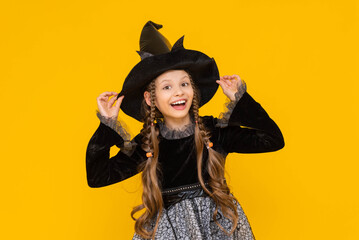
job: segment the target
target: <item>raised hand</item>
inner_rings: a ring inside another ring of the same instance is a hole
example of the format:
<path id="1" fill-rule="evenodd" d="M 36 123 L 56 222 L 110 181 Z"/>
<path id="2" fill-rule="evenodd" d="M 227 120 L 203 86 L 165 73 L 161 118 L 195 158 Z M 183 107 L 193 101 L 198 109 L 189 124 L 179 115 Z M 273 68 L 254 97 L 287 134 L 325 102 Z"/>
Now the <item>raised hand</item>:
<path id="1" fill-rule="evenodd" d="M 97 98 L 97 103 L 100 114 L 105 117 L 110 118 L 115 118 L 117 119 L 119 112 L 120 106 L 124 97 L 124 95 L 118 98 L 116 103 L 114 104 L 115 100 L 116 102 L 116 96 L 119 94 L 115 92 L 102 92 Z M 112 96 L 113 96 L 110 100 L 108 99 Z"/>
<path id="2" fill-rule="evenodd" d="M 220 80 L 216 80 L 216 82 L 220 85 L 222 89 L 224 94 L 231 100 L 234 101 L 235 99 L 235 94 L 238 90 L 240 87 L 245 86 L 245 82 L 239 76 L 234 74 L 235 75 L 226 75 L 222 77 L 220 77 Z"/>

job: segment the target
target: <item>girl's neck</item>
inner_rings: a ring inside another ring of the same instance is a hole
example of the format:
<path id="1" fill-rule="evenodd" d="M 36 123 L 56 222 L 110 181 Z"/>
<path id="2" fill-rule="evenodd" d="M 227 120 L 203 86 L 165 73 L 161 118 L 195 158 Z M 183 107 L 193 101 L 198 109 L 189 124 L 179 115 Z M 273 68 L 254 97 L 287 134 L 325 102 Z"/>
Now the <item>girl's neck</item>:
<path id="1" fill-rule="evenodd" d="M 181 130 L 187 125 L 191 123 L 191 120 L 189 115 L 185 116 L 187 117 L 181 118 L 166 118 L 165 116 L 164 120 L 166 127 L 170 129 L 174 129 Z"/>

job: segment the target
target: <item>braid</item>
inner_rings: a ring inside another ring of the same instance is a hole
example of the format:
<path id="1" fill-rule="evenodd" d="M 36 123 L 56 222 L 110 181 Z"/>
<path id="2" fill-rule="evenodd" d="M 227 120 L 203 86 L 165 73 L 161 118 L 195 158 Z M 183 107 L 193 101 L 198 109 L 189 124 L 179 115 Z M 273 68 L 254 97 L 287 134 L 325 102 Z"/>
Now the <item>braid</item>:
<path id="1" fill-rule="evenodd" d="M 158 161 L 159 145 L 158 139 L 159 131 L 154 125 L 154 121 L 158 113 L 155 104 L 155 81 L 152 81 L 149 85 L 149 91 L 151 95 L 151 106 L 148 106 L 144 100 L 142 105 L 145 115 L 143 127 L 141 131 L 142 139 L 142 149 L 147 152 L 151 152 L 153 154 L 141 165 L 142 171 L 142 183 L 143 185 L 142 204 L 135 207 L 131 213 L 132 218 L 136 220 L 135 229 L 137 233 L 146 238 L 154 238 L 155 232 L 156 232 L 163 207 L 163 203 L 160 183 L 158 179 L 158 176 L 160 172 Z M 145 208 L 145 212 L 137 219 L 134 218 L 134 214 Z M 157 217 L 155 226 L 153 230 L 149 230 L 151 221 L 155 217 Z"/>
<path id="2" fill-rule="evenodd" d="M 203 179 L 202 172 L 203 151 L 204 145 L 209 147 L 210 141 L 210 132 L 205 127 L 199 115 L 199 98 L 200 100 L 199 92 L 194 83 L 191 77 L 190 78 L 194 91 L 194 96 L 192 102 L 192 110 L 195 123 L 195 142 L 197 153 L 197 167 L 198 179 L 205 192 L 213 199 L 216 204 L 216 207 L 213 215 L 213 219 L 218 226 L 227 234 L 232 234 L 236 227 L 238 219 L 238 215 L 235 203 L 236 200 L 234 196 L 230 194 L 230 191 L 225 181 L 224 173 L 225 157 L 221 154 L 211 148 L 208 148 L 208 156 L 207 167 L 209 175 L 209 186 L 211 191 L 206 187 Z M 219 208 L 221 209 L 224 215 L 233 221 L 233 227 L 229 233 L 218 223 L 217 216 Z"/>
<path id="3" fill-rule="evenodd" d="M 211 194 L 210 192 L 205 185 L 202 175 L 202 165 L 203 145 L 207 143 L 206 140 L 208 141 L 208 136 L 205 131 L 201 131 L 202 124 L 202 120 L 199 116 L 198 105 L 199 107 L 199 95 L 198 91 L 194 90 L 194 96 L 192 102 L 192 109 L 193 115 L 195 122 L 195 142 L 196 146 L 197 152 L 200 156 L 198 156 L 197 161 L 197 172 L 200 183 L 203 189 L 209 194 Z M 193 88 L 195 88 L 195 86 L 192 79 L 190 78 Z"/>

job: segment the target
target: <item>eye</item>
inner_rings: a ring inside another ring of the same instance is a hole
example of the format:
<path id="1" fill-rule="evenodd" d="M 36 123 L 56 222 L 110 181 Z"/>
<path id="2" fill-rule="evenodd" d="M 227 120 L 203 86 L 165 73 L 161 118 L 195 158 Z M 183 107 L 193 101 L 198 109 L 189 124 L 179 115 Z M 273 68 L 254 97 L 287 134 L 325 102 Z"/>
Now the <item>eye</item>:
<path id="1" fill-rule="evenodd" d="M 190 84 L 188 82 L 184 82 L 183 81 L 182 86 L 188 86 Z"/>
<path id="2" fill-rule="evenodd" d="M 167 85 L 166 86 L 162 88 L 165 90 L 167 90 L 171 88 L 171 86 Z"/>

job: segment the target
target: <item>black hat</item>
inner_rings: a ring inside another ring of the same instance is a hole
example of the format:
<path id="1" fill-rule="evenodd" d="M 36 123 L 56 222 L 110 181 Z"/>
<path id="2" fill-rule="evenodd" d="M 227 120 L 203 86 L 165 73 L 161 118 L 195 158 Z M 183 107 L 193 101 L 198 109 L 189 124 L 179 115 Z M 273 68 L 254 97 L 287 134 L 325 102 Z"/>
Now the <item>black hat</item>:
<path id="1" fill-rule="evenodd" d="M 183 43 L 184 36 L 177 40 L 172 48 L 169 42 L 158 30 L 163 26 L 148 20 L 142 30 L 140 40 L 140 51 L 137 51 L 141 58 L 141 61 L 135 65 L 126 78 L 123 85 L 122 90 L 118 95 L 117 98 L 123 95 L 126 95 L 121 104 L 121 108 L 124 113 L 142 122 L 144 117 L 141 114 L 141 107 L 144 96 L 144 92 L 146 87 L 150 82 L 163 73 L 168 70 L 181 69 L 188 71 L 192 78 L 200 93 L 200 101 L 199 108 L 206 103 L 212 98 L 218 89 L 218 85 L 215 81 L 219 79 L 219 72 L 215 60 L 209 57 L 203 53 L 198 51 L 185 49 Z"/>

